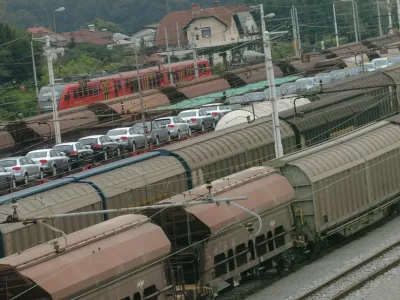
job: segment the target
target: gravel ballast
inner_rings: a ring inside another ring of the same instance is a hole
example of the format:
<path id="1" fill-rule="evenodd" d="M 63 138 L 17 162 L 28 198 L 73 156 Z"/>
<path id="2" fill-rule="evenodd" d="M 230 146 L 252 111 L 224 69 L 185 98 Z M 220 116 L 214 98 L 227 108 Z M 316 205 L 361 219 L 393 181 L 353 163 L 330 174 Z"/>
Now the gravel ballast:
<path id="1" fill-rule="evenodd" d="M 251 296 L 251 300 L 277 299 L 295 299 L 313 289 L 332 278 L 390 245 L 400 240 L 400 216 L 380 227 L 375 229 L 364 236 L 332 252 L 313 263 L 302 268 L 286 277 L 281 279 L 267 288 Z"/>

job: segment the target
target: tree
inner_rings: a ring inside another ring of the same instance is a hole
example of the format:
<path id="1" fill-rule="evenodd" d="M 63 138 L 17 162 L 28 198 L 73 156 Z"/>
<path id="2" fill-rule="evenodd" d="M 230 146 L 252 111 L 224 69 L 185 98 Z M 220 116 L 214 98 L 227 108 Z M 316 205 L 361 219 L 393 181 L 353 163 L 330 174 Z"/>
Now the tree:
<path id="1" fill-rule="evenodd" d="M 77 44 L 75 38 L 73 37 L 71 37 L 69 44 L 68 42 L 68 47 L 71 48 L 75 48 Z"/>
<path id="2" fill-rule="evenodd" d="M 99 29 L 106 29 L 111 32 L 118 33 L 122 33 L 123 31 L 122 27 L 120 25 L 110 21 L 106 21 L 102 19 L 96 17 L 92 23 L 93 24 Z"/>
<path id="3" fill-rule="evenodd" d="M 33 85 L 33 73 L 31 51 L 30 42 L 30 38 L 25 31 L 19 30 L 5 23 L 0 23 L 0 85 L 15 80 L 19 83 L 25 83 L 28 85 Z M 36 65 L 40 66 L 44 60 L 42 47 L 40 43 L 34 42 L 34 49 Z M 38 78 L 44 73 L 38 70 Z"/>

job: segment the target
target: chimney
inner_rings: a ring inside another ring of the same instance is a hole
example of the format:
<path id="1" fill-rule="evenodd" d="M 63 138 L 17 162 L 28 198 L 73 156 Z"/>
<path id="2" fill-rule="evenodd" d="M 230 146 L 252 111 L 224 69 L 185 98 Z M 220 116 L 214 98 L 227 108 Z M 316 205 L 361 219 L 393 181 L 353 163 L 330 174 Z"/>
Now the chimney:
<path id="1" fill-rule="evenodd" d="M 220 7 L 221 5 L 220 6 L 220 1 L 219 0 L 215 0 L 214 3 L 214 7 Z"/>
<path id="2" fill-rule="evenodd" d="M 195 14 L 200 13 L 201 9 L 200 4 L 192 4 L 192 14 Z"/>

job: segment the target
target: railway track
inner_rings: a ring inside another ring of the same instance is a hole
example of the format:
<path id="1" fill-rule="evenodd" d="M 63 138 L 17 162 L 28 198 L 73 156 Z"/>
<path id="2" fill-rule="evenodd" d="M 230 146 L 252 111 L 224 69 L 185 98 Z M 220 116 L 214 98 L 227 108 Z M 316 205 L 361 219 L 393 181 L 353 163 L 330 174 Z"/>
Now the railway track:
<path id="1" fill-rule="evenodd" d="M 400 241 L 399 241 L 383 249 L 374 255 L 332 278 L 297 298 L 298 300 L 327 299 L 335 300 L 344 298 L 353 292 L 359 289 L 370 281 L 400 264 Z"/>

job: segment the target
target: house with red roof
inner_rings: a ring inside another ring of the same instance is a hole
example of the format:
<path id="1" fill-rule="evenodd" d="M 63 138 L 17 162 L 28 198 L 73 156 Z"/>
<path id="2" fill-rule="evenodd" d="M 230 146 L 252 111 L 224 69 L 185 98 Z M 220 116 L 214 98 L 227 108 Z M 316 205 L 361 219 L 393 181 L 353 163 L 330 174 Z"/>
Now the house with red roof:
<path id="1" fill-rule="evenodd" d="M 32 35 L 33 38 L 40 38 L 46 36 L 54 36 L 57 34 L 52 31 L 48 29 L 38 25 L 39 24 L 35 24 L 35 26 L 31 28 L 28 28 L 28 32 Z"/>
<path id="2" fill-rule="evenodd" d="M 90 43 L 100 45 L 109 45 L 114 43 L 113 38 L 113 33 L 105 30 L 99 30 L 93 25 L 89 25 L 87 29 L 80 29 L 76 31 L 60 33 L 56 33 L 46 28 L 36 25 L 33 27 L 28 29 L 28 32 L 32 34 L 32 37 L 37 38 L 48 36 L 50 37 L 50 42 L 53 44 L 57 44 L 57 46 L 64 46 L 68 44 L 73 38 L 76 44 L 85 43 Z"/>
<path id="3" fill-rule="evenodd" d="M 239 4 L 226 6 L 222 6 L 220 1 L 216 0 L 213 7 L 205 8 L 201 8 L 200 4 L 192 4 L 191 9 L 189 10 L 171 12 L 160 21 L 157 32 L 156 45 L 162 47 L 166 47 L 166 35 L 167 35 L 169 46 L 175 47 L 180 44 L 183 47 L 192 45 L 194 40 L 196 48 L 203 48 L 221 46 L 245 41 L 250 39 L 252 35 L 259 33 L 259 28 L 248 6 L 244 4 Z"/>
<path id="4" fill-rule="evenodd" d="M 94 25 L 90 25 L 89 24 L 88 29 L 80 29 L 76 31 L 63 33 L 62 35 L 68 38 L 68 40 L 74 39 L 76 43 L 88 43 L 100 45 L 107 45 L 114 44 L 113 35 L 113 33 L 105 30 L 98 30 Z"/>

